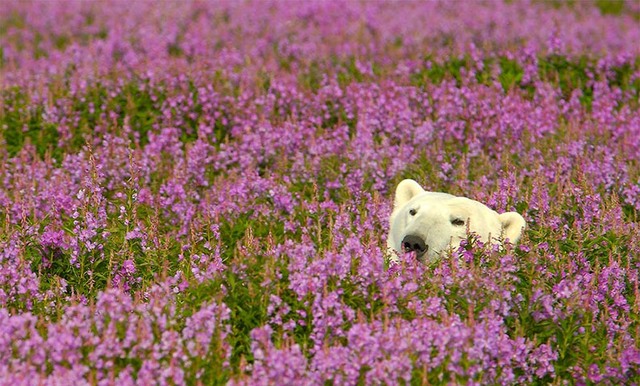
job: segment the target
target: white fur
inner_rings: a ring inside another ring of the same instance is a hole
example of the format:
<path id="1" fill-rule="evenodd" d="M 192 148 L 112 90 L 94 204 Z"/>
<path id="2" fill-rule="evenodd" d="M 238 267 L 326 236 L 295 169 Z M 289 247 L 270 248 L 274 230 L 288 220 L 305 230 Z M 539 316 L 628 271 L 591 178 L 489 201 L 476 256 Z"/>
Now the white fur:
<path id="1" fill-rule="evenodd" d="M 515 244 L 519 241 L 526 225 L 525 221 L 521 215 L 515 212 L 510 212 L 499 214 L 482 203 L 463 197 L 459 197 L 444 193 L 425 191 L 415 180 L 405 179 L 396 187 L 394 206 L 390 219 L 390 227 L 388 236 L 387 245 L 393 260 L 397 261 L 398 255 L 403 252 L 402 242 L 406 235 L 418 236 L 422 239 L 428 248 L 425 254 L 417 257 L 422 261 L 431 262 L 438 260 L 442 253 L 458 245 L 460 241 L 467 237 L 467 230 L 476 233 L 482 241 L 500 244 L 506 239 Z M 460 225 L 460 220 L 464 221 L 464 225 Z"/>

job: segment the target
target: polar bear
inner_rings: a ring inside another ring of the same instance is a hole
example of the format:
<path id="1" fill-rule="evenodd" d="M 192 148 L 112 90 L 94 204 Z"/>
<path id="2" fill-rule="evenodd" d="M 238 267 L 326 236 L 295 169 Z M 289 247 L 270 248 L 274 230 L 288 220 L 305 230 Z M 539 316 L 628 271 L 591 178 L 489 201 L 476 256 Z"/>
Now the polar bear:
<path id="1" fill-rule="evenodd" d="M 468 231 L 476 233 L 481 241 L 501 244 L 505 240 L 515 244 L 521 237 L 526 225 L 524 218 L 516 212 L 510 212 L 499 214 L 482 203 L 463 197 L 458 197 L 451 194 L 425 191 L 415 180 L 405 179 L 399 183 L 396 189 L 393 211 L 390 217 L 387 245 L 393 261 L 398 262 L 398 254 L 405 252 L 415 252 L 419 261 L 429 263 L 437 261 L 441 254 L 458 245 L 460 241 L 467 238 Z"/>

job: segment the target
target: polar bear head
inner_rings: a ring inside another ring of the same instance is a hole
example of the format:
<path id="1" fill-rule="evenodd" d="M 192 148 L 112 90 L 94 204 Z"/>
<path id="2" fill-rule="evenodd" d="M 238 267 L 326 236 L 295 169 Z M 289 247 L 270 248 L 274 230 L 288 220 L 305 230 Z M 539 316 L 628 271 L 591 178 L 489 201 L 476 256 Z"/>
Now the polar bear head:
<path id="1" fill-rule="evenodd" d="M 390 219 L 390 226 L 387 243 L 393 260 L 397 261 L 398 252 L 415 252 L 420 261 L 429 263 L 437 260 L 441 254 L 458 245 L 461 240 L 466 239 L 469 231 L 478 235 L 481 241 L 500 244 L 506 239 L 515 244 L 521 237 L 526 224 L 522 216 L 514 212 L 499 214 L 482 203 L 463 197 L 459 197 L 444 193 L 426 192 L 415 180 L 405 179 L 396 187 L 394 206 Z"/>

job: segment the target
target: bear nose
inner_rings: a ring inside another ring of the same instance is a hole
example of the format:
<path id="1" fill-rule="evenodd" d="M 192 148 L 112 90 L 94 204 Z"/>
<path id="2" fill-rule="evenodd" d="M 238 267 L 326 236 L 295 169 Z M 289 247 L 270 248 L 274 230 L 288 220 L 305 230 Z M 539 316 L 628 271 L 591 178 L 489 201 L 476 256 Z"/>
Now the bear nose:
<path id="1" fill-rule="evenodd" d="M 424 254 L 428 249 L 428 245 L 426 245 L 423 239 L 418 236 L 413 235 L 405 236 L 402 242 L 402 246 L 405 252 L 415 252 L 419 255 Z"/>

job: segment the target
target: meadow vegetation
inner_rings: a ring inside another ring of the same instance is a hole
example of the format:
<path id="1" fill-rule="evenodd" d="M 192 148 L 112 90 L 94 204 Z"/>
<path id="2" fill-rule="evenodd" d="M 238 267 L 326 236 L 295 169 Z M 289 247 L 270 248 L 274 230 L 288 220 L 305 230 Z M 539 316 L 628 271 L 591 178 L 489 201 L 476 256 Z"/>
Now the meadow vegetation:
<path id="1" fill-rule="evenodd" d="M 0 16 L 0 383 L 31 384 L 505 384 L 628 384 L 640 382 L 640 8 L 632 1 L 521 2 L 517 1 L 461 2 L 120 2 L 31 1 L 7 0 Z M 498 211 L 519 211 L 529 224 L 520 245 L 497 250 L 470 235 L 450 257 L 428 267 L 408 258 L 391 265 L 385 247 L 393 189 L 403 178 L 413 178 L 429 190 L 471 197 Z"/>

